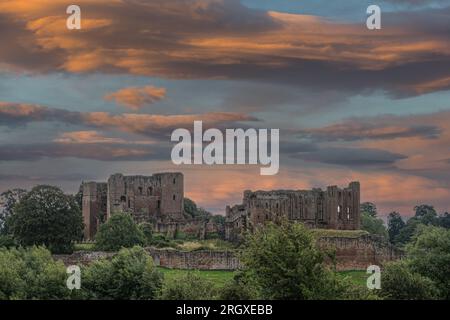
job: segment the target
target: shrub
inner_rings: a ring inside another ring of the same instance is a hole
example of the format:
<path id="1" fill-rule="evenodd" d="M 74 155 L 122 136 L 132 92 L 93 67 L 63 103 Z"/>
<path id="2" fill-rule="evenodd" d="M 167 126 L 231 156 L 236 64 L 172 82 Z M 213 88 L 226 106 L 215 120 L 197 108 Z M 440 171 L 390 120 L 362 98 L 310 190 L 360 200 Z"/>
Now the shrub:
<path id="1" fill-rule="evenodd" d="M 67 299 L 71 297 L 72 293 L 66 286 L 66 269 L 62 262 L 57 262 L 53 260 L 50 252 L 46 249 L 42 247 L 34 247 L 26 249 L 0 249 L 0 300 L 5 299 L 41 299 L 45 300 L 52 299 Z"/>
<path id="2" fill-rule="evenodd" d="M 139 227 L 142 232 L 143 236 L 144 234 L 145 243 L 146 245 L 150 245 L 152 241 L 153 235 L 153 227 L 151 223 L 148 223 L 147 222 L 139 224 Z"/>
<path id="3" fill-rule="evenodd" d="M 110 260 L 104 259 L 95 262 L 85 269 L 83 273 L 82 284 L 83 289 L 87 297 L 98 299 L 140 299 L 145 300 L 154 299 L 161 287 L 163 276 L 155 267 L 152 259 L 142 247 L 137 246 L 130 249 L 123 249 Z"/>
<path id="4" fill-rule="evenodd" d="M 17 243 L 14 238 L 10 235 L 0 235 L 0 248 L 4 247 L 5 248 L 9 248 L 16 247 L 17 245 Z"/>
<path id="5" fill-rule="evenodd" d="M 188 272 L 184 274 L 170 279 L 165 282 L 162 288 L 161 293 L 159 298 L 162 300 L 208 300 L 215 299 L 217 294 L 217 290 L 215 287 L 213 282 L 204 279 L 194 272 Z"/>
<path id="6" fill-rule="evenodd" d="M 96 247 L 98 250 L 109 251 L 117 251 L 123 247 L 128 248 L 138 245 L 145 245 L 145 237 L 141 229 L 135 224 L 130 215 L 121 213 L 116 214 L 112 215 L 108 221 L 100 226 L 96 236 Z"/>
<path id="7" fill-rule="evenodd" d="M 316 248 L 312 233 L 301 224 L 282 221 L 280 225 L 270 224 L 263 228 L 258 229 L 253 235 L 249 235 L 246 240 L 246 245 L 242 252 L 241 259 L 247 271 L 261 290 L 260 296 L 264 299 L 294 300 L 299 299 L 337 299 L 344 298 L 348 289 L 345 283 L 325 266 L 323 253 Z"/>
<path id="8" fill-rule="evenodd" d="M 410 267 L 412 271 L 430 279 L 435 283 L 439 290 L 443 299 L 450 299 L 450 230 L 438 227 L 420 225 L 416 233 L 413 237 L 411 242 L 407 247 L 407 256 L 410 261 Z"/>
<path id="9" fill-rule="evenodd" d="M 65 195 L 59 188 L 50 186 L 41 185 L 34 188 L 31 191 L 21 198 L 20 202 L 15 205 L 12 220 L 12 233 L 15 239 L 23 246 L 40 245 L 44 245 L 50 249 L 53 253 L 69 253 L 73 251 L 73 245 L 74 241 L 80 240 L 82 236 L 83 226 L 81 211 L 78 205 L 72 196 Z"/>
<path id="10" fill-rule="evenodd" d="M 392 262 L 387 264 L 381 275 L 381 287 L 380 296 L 386 299 L 405 300 L 422 300 L 435 299 L 440 295 L 434 283 L 428 278 L 421 276 L 420 274 L 411 272 L 408 263 L 404 261 L 399 262 Z"/>

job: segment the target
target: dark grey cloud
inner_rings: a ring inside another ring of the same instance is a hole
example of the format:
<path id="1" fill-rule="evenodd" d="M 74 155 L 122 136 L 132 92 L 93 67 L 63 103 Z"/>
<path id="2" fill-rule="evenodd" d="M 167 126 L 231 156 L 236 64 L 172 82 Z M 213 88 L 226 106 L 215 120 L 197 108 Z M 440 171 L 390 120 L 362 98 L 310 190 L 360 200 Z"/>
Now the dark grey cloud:
<path id="1" fill-rule="evenodd" d="M 329 147 L 327 148 L 321 148 L 316 151 L 311 152 L 299 153 L 290 156 L 291 157 L 307 161 L 351 167 L 389 167 L 399 160 L 405 159 L 408 157 L 403 155 L 389 152 L 384 150 L 368 148 L 357 148 L 335 147 Z"/>
<path id="2" fill-rule="evenodd" d="M 170 149 L 161 145 L 156 146 L 144 145 L 114 144 L 106 144 L 94 143 L 90 144 L 76 143 L 72 144 L 56 143 L 48 143 L 46 144 L 20 145 L 0 145 L 0 161 L 34 161 L 45 158 L 72 158 L 87 159 L 103 161 L 138 161 L 161 160 L 170 160 Z"/>
<path id="3" fill-rule="evenodd" d="M 126 113 L 117 115 L 104 112 L 77 112 L 54 108 L 49 108 L 44 106 L 12 103 L 0 102 L 0 125 L 4 125 L 10 127 L 14 127 L 33 122 L 46 122 L 51 121 L 63 123 L 69 125 L 74 125 L 97 128 L 116 130 L 124 132 L 140 134 L 160 138 L 165 137 L 171 133 L 174 129 L 181 128 L 185 128 L 192 129 L 194 121 L 198 120 L 203 121 L 204 127 L 217 127 L 219 128 L 236 125 L 240 122 L 253 121 L 258 121 L 257 118 L 242 113 L 220 112 L 215 112 L 199 114 L 164 115 L 138 114 Z"/>
<path id="4" fill-rule="evenodd" d="M 57 174 L 41 175 L 37 174 L 33 175 L 11 174 L 0 174 L 0 181 L 16 181 L 21 180 L 41 182 L 44 181 L 57 181 L 55 182 L 64 181 L 78 181 L 94 179 L 96 177 L 92 177 L 85 174 L 71 173 L 73 174 Z"/>

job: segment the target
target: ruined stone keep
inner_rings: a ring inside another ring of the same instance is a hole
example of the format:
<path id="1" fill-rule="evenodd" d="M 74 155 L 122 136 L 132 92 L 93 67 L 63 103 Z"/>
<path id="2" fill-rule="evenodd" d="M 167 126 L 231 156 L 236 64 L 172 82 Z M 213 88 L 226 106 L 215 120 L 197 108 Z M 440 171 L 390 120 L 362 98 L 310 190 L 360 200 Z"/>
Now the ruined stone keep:
<path id="1" fill-rule="evenodd" d="M 106 183 L 102 182 L 88 182 L 82 184 L 82 210 L 85 226 L 84 235 L 85 239 L 93 239 L 100 223 L 105 222 L 114 212 L 122 212 L 131 214 L 133 218 L 136 222 L 154 222 L 156 231 L 169 232 L 175 232 L 179 224 L 185 224 L 184 209 L 183 201 L 184 197 L 184 178 L 182 173 L 159 173 L 151 176 L 125 176 L 121 174 L 115 174 L 111 176 Z"/>
<path id="2" fill-rule="evenodd" d="M 318 189 L 306 190 L 286 190 L 264 191 L 245 191 L 242 204 L 226 207 L 226 223 L 225 236 L 227 240 L 235 241 L 240 239 L 244 231 L 248 230 L 250 231 L 259 225 L 263 225 L 270 221 L 274 222 L 282 218 L 292 221 L 299 221 L 312 228 L 318 228 L 348 230 L 355 230 L 360 228 L 360 186 L 359 182 L 351 182 L 347 188 L 339 188 L 336 186 L 330 186 L 325 190 Z"/>

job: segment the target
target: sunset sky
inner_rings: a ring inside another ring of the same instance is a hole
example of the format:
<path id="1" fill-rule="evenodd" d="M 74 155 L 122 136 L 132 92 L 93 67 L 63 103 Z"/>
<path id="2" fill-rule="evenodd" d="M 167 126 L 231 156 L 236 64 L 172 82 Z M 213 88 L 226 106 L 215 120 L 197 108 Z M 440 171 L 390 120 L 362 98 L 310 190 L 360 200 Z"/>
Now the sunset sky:
<path id="1" fill-rule="evenodd" d="M 415 205 L 426 203 L 434 205 L 439 212 L 450 211 L 450 1 L 404 0 L 355 0 L 333 1 L 311 0 L 101 0 L 0 0 L 0 192 L 13 187 L 29 188 L 41 183 L 57 185 L 67 192 L 76 192 L 82 180 L 105 180 L 113 173 L 148 175 L 164 171 L 184 172 L 186 195 L 214 213 L 224 214 L 225 205 L 241 202 L 244 189 L 306 189 L 331 185 L 343 186 L 354 180 L 361 181 L 362 200 L 375 202 L 383 216 L 394 210 L 410 216 Z M 192 129 L 194 120 L 202 120 L 210 128 L 280 128 L 280 173 L 275 176 L 259 176 L 259 166 L 174 166 L 170 159 L 170 133 L 177 128 Z M 382 30 L 367 30 L 366 9 L 373 3 L 382 8 Z M 68 30 L 66 9 L 71 3 L 81 6 L 82 30 Z"/>

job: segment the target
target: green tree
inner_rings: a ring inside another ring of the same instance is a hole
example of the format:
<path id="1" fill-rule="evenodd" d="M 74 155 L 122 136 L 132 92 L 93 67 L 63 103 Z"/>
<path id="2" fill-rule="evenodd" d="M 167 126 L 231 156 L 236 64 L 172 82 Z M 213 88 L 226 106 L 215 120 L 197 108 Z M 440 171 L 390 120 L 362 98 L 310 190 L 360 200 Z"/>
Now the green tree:
<path id="1" fill-rule="evenodd" d="M 444 299 L 450 299 L 450 230 L 438 227 L 421 225 L 423 226 L 418 227 L 416 234 L 412 237 L 412 241 L 407 247 L 407 257 L 411 262 L 410 264 L 412 271 L 416 272 L 433 280 L 436 284 Z"/>
<path id="2" fill-rule="evenodd" d="M 111 216 L 108 221 L 101 225 L 95 237 L 97 249 L 105 251 L 117 251 L 123 247 L 128 248 L 138 245 L 145 245 L 145 237 L 142 231 L 133 220 L 129 214 L 123 213 L 116 213 Z"/>
<path id="3" fill-rule="evenodd" d="M 361 213 L 365 213 L 370 216 L 375 217 L 377 216 L 377 209 L 375 204 L 370 202 L 365 202 L 360 205 L 360 209 Z"/>
<path id="4" fill-rule="evenodd" d="M 22 245 L 26 246 L 37 245 L 44 245 L 50 249 L 53 253 L 68 253 L 72 251 L 74 241 L 80 240 L 82 236 L 83 226 L 82 217 L 80 209 L 73 197 L 64 194 L 59 188 L 51 186 L 41 185 L 34 188 L 28 193 L 22 197 L 21 201 L 14 206 L 14 214 L 11 220 L 11 227 L 14 238 Z"/>
<path id="5" fill-rule="evenodd" d="M 155 299 L 162 285 L 163 276 L 155 267 L 152 259 L 146 251 L 141 247 L 136 246 L 130 249 L 123 249 L 110 260 L 104 259 L 95 262 L 83 270 L 82 287 L 84 293 L 87 298 L 100 299 L 137 300 L 148 300 Z"/>
<path id="6" fill-rule="evenodd" d="M 10 221 L 9 221 L 13 214 L 13 210 L 14 206 L 18 203 L 27 192 L 26 190 L 18 188 L 14 189 L 8 190 L 0 194 L 0 201 L 1 205 L 0 210 L 0 235 L 6 235 L 10 233 Z"/>
<path id="7" fill-rule="evenodd" d="M 196 203 L 192 200 L 188 198 L 184 198 L 184 209 L 185 213 L 188 217 L 189 218 L 195 219 L 208 220 L 211 218 L 212 214 L 206 210 L 200 207 L 198 207 Z"/>
<path id="8" fill-rule="evenodd" d="M 367 231 L 371 234 L 378 235 L 383 237 L 387 239 L 388 237 L 388 232 L 386 228 L 382 219 L 378 218 L 377 217 L 366 212 L 362 212 L 361 217 L 361 229 Z"/>
<path id="9" fill-rule="evenodd" d="M 195 272 L 187 272 L 187 273 L 166 280 L 161 290 L 161 293 L 159 299 L 164 300 L 209 300 L 216 299 L 217 291 L 214 283 L 201 277 Z"/>
<path id="10" fill-rule="evenodd" d="M 71 298 L 73 292 L 66 287 L 66 269 L 62 262 L 53 260 L 50 252 L 46 249 L 42 247 L 31 247 L 26 249 L 0 249 L 0 300 L 9 299 L 40 299 L 44 300 L 57 299 L 66 299 Z"/>
<path id="11" fill-rule="evenodd" d="M 153 237 L 153 227 L 151 223 L 145 222 L 140 224 L 139 223 L 139 227 L 142 232 L 143 235 L 145 240 L 145 245 L 149 245 L 152 243 Z"/>
<path id="12" fill-rule="evenodd" d="M 450 214 L 447 212 L 446 212 L 441 216 L 439 218 L 439 226 L 444 227 L 442 228 L 450 229 Z"/>
<path id="13" fill-rule="evenodd" d="M 406 225 L 401 216 L 398 212 L 391 212 L 388 216 L 388 231 L 389 239 L 391 243 L 396 244 L 398 241 L 398 237 L 401 231 L 405 226 Z"/>
<path id="14" fill-rule="evenodd" d="M 386 299 L 403 300 L 424 300 L 437 299 L 439 295 L 439 292 L 432 280 L 417 273 L 412 272 L 409 266 L 409 262 L 404 261 L 387 263 L 381 275 L 381 287 L 380 296 Z"/>
<path id="15" fill-rule="evenodd" d="M 260 289 L 260 296 L 264 299 L 279 299 L 283 300 L 290 299 L 335 299 L 344 298 L 348 288 L 325 266 L 323 253 L 316 248 L 313 236 L 309 230 L 301 224 L 283 221 L 280 225 L 269 224 L 264 228 L 258 229 L 253 235 L 249 235 L 242 253 L 241 259 L 247 271 Z"/>

